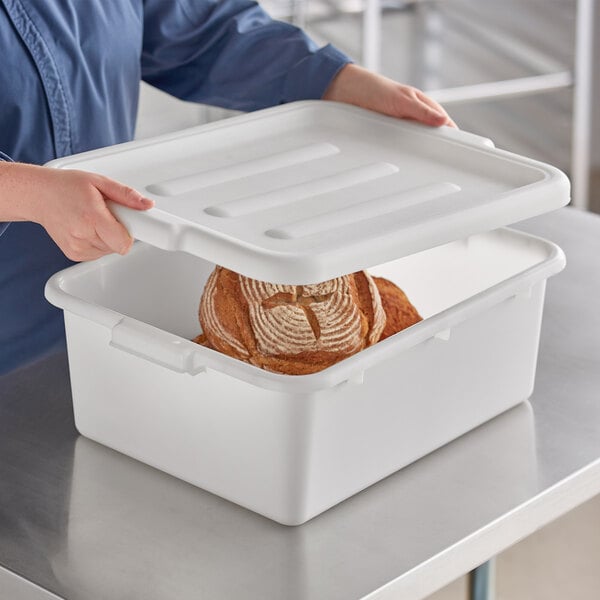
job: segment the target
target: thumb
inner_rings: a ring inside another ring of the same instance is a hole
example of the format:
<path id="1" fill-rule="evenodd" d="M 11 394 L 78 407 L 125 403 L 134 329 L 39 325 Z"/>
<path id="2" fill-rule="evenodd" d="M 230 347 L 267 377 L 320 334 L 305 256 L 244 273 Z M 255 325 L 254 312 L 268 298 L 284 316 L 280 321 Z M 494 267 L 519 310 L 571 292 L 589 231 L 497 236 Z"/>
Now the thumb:
<path id="1" fill-rule="evenodd" d="M 94 184 L 99 191 L 104 195 L 106 199 L 133 209 L 142 210 L 146 210 L 154 206 L 154 202 L 141 194 L 135 189 L 109 178 L 100 176 L 94 180 Z"/>

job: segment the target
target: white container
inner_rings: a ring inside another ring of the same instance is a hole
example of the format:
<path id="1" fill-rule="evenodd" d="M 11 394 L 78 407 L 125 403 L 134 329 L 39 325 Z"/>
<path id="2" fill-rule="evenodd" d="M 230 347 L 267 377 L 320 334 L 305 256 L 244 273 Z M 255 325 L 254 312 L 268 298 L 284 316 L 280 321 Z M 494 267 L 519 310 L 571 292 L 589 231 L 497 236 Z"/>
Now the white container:
<path id="1" fill-rule="evenodd" d="M 478 233 L 568 202 L 564 176 L 552 168 L 496 149 L 463 132 L 425 129 L 348 107 L 302 102 L 147 142 L 130 144 L 57 161 L 53 166 L 97 170 L 132 184 L 157 200 L 157 208 L 144 214 L 119 209 L 118 214 L 136 236 L 154 245 L 138 243 L 127 257 L 111 256 L 67 269 L 51 278 L 45 291 L 50 302 L 64 308 L 76 427 L 86 436 L 284 524 L 298 525 L 529 397 L 533 387 L 546 280 L 564 267 L 564 254 L 552 243 L 507 229 Z M 424 321 L 319 373 L 297 377 L 269 373 L 188 341 L 199 333 L 197 307 L 203 286 L 216 262 L 254 277 L 284 283 L 314 282 L 365 267 L 400 284 L 423 315 Z M 255 136 L 264 155 L 257 157 Z M 171 170 L 155 161 L 159 155 Z"/>
<path id="2" fill-rule="evenodd" d="M 81 598 L 128 599 L 140 595 L 139 578 L 156 573 L 144 590 L 144 600 L 191 597 L 190 589 L 200 589 L 201 598 L 245 598 L 244 589 L 255 590 L 259 576 L 262 599 L 304 600 L 308 597 L 331 598 L 326 592 L 313 591 L 332 565 L 354 564 L 357 548 L 346 540 L 360 540 L 363 546 L 375 545 L 369 571 L 371 581 L 384 581 L 396 567 L 406 543 L 407 527 L 415 535 L 415 521 L 431 513 L 440 525 L 452 517 L 460 493 L 463 514 L 487 516 L 509 511 L 534 495 L 538 488 L 533 408 L 526 401 L 426 459 L 426 465 L 406 477 L 396 475 L 322 516 L 318 526 L 296 529 L 269 526 L 237 507 L 177 486 L 153 469 L 145 469 L 124 457 L 80 436 L 74 446 L 72 474 L 67 501 L 66 539 L 48 557 L 53 572 L 64 589 L 78 588 Z M 136 561 L 123 569 L 123 548 L 131 538 L 136 539 Z M 450 495 L 447 502 L 439 502 L 438 489 Z M 228 577 L 223 577 L 223 569 L 215 566 L 226 565 Z M 340 589 L 336 598 L 344 597 Z"/>

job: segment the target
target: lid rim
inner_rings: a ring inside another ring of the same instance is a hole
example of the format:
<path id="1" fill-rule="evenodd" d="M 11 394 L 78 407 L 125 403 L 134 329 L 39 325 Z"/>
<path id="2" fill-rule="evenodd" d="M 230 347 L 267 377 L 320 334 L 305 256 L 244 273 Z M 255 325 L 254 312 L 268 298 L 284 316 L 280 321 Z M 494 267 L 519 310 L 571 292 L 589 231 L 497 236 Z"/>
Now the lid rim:
<path id="1" fill-rule="evenodd" d="M 550 165 L 495 148 L 489 140 L 470 133 L 410 123 L 353 106 L 329 101 L 309 100 L 283 105 L 143 140 L 128 142 L 47 162 L 51 168 L 98 168 L 104 175 L 135 172 L 127 183 L 144 182 L 140 191 L 156 189 L 157 208 L 139 212 L 113 203 L 110 208 L 135 238 L 168 251 L 185 251 L 258 280 L 294 285 L 318 282 L 383 263 L 473 234 L 509 225 L 569 204 L 570 182 L 564 173 Z M 202 189 L 180 189 L 179 182 L 216 135 L 228 134 L 225 154 L 219 146 L 208 173 L 219 172 L 209 185 L 201 181 L 206 168 L 187 177 L 193 183 L 200 179 Z M 365 200 L 339 204 L 363 179 L 352 171 L 361 160 L 376 164 L 401 165 L 382 182 L 370 170 Z M 285 203 L 261 209 L 261 192 L 262 181 L 269 181 L 278 176 L 284 184 L 277 188 L 283 195 L 290 186 L 303 189 Z M 206 208 L 219 209 L 211 194 L 220 194 L 226 202 L 240 202 L 247 190 L 258 210 L 225 212 L 217 218 Z M 275 133 L 265 138 L 273 144 L 265 158 L 257 158 L 246 151 L 252 148 L 253 132 L 264 132 L 266 123 Z M 328 179 L 329 191 L 316 195 L 301 186 L 312 177 Z M 166 165 L 184 163 L 177 178 L 166 168 L 154 174 L 157 153 Z M 229 181 L 226 166 L 218 166 L 222 153 L 231 169 L 247 160 L 247 164 Z M 303 147 L 299 154 L 291 144 L 276 146 L 286 134 Z M 481 200 L 474 196 L 474 185 L 489 178 L 489 191 L 483 184 Z M 466 188 L 453 180 L 448 165 L 465 177 Z M 342 172 L 349 182 L 340 188 L 336 173 Z M 282 156 L 288 157 L 269 167 L 269 156 Z M 259 161 L 268 170 L 252 172 L 251 166 Z M 409 145 L 409 149 L 389 143 L 392 138 Z M 339 161 L 330 177 L 330 160 Z M 154 157 L 146 168 L 143 158 Z M 440 151 L 449 162 L 438 161 Z M 192 210 L 197 197 L 199 209 Z M 462 154 L 455 160 L 451 153 Z"/>

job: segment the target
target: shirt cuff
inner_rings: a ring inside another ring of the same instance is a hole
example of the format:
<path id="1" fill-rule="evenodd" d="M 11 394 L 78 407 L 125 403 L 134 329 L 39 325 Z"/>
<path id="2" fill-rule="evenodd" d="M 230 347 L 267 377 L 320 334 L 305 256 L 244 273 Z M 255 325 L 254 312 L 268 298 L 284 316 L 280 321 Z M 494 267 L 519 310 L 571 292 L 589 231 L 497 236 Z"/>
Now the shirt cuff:
<path id="1" fill-rule="evenodd" d="M 316 52 L 304 58 L 293 67 L 287 76 L 283 92 L 283 103 L 300 100 L 313 99 L 321 99 L 332 80 L 345 65 L 353 62 L 351 58 L 333 46 L 328 44 Z"/>
<path id="2" fill-rule="evenodd" d="M 10 224 L 10 222 L 0 222 L 0 237 L 4 233 Z M 4 153 L 0 151 L 0 161 L 4 161 L 13 162 L 11 158 L 7 155 Z"/>

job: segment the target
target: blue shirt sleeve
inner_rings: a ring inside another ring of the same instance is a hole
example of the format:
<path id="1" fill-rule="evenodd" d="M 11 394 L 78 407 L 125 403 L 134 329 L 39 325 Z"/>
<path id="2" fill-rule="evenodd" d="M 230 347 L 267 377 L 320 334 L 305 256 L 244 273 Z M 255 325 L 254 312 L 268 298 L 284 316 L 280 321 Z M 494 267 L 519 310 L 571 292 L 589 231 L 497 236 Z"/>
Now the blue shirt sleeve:
<path id="1" fill-rule="evenodd" d="M 321 98 L 332 79 L 351 59 L 331 45 L 320 48 L 300 29 L 292 25 L 274 20 L 255 2 L 248 0 L 146 0 L 144 7 L 144 32 L 142 54 L 142 78 L 147 82 L 181 99 L 234 109 L 249 111 L 296 100 Z"/>
<path id="2" fill-rule="evenodd" d="M 10 222 L 0 222 L 0 237 L 4 233 L 10 224 Z M 12 159 L 7 155 L 1 151 L 0 152 L 0 161 L 8 161 L 12 162 Z"/>

